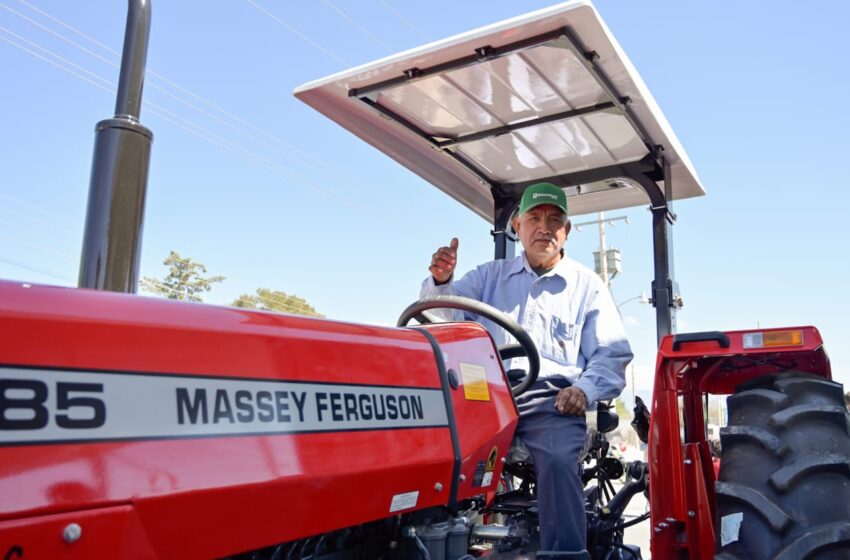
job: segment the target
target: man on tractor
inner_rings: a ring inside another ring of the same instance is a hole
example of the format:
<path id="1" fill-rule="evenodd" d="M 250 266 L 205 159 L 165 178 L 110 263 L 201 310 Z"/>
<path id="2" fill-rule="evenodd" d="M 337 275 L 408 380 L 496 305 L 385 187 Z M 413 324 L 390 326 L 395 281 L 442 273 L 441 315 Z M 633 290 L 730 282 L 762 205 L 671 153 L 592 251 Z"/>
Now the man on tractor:
<path id="1" fill-rule="evenodd" d="M 624 370 L 633 357 L 615 304 L 604 283 L 593 271 L 565 256 L 564 247 L 570 228 L 566 197 L 561 189 L 551 183 L 537 183 L 525 190 L 512 224 L 524 250 L 522 255 L 512 259 L 492 261 L 477 267 L 458 280 L 452 280 L 457 261 L 458 242 L 456 238 L 433 254 L 429 270 L 432 275 L 423 282 L 421 296 L 457 295 L 479 300 L 507 313 L 523 326 L 537 345 L 541 359 L 541 369 L 537 382 L 517 400 L 520 418 L 517 434 L 530 451 L 535 464 L 540 532 L 540 549 L 550 551 L 580 551 L 586 548 L 586 527 L 583 487 L 578 470 L 581 451 L 586 440 L 585 410 L 598 401 L 616 397 L 625 385 Z M 485 320 L 485 324 L 498 345 L 508 342 L 507 331 Z"/>

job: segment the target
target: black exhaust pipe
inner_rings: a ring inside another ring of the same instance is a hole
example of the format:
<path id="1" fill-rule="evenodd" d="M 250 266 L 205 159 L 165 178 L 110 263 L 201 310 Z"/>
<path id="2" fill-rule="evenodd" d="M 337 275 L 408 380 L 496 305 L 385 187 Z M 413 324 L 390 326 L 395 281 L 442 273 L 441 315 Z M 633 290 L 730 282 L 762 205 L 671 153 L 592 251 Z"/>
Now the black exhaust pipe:
<path id="1" fill-rule="evenodd" d="M 115 117 L 97 123 L 86 222 L 81 259 L 79 287 L 130 293 L 135 293 L 137 288 L 145 201 L 151 146 L 154 134 L 139 122 L 151 19 L 150 0 L 129 0 L 125 36 L 115 112 Z"/>

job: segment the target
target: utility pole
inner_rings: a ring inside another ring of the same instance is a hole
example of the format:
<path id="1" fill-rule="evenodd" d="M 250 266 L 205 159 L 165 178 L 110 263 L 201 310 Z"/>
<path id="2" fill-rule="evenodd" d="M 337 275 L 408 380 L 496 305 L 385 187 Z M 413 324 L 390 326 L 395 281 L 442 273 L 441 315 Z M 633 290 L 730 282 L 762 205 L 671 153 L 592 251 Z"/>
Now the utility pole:
<path id="1" fill-rule="evenodd" d="M 574 224 L 575 229 L 580 232 L 583 226 L 592 225 L 598 225 L 599 239 L 599 251 L 595 254 L 596 260 L 595 264 L 596 271 L 602 279 L 606 287 L 610 287 L 610 283 L 614 276 L 621 271 L 619 264 L 619 249 L 607 249 L 605 235 L 606 235 L 605 228 L 606 222 L 613 227 L 617 221 L 624 221 L 627 225 L 629 222 L 628 216 L 620 216 L 606 219 L 603 211 L 599 212 L 597 220 Z"/>
<path id="2" fill-rule="evenodd" d="M 604 212 L 600 211 L 599 214 L 598 224 L 599 234 L 599 273 L 606 287 L 610 286 L 607 263 L 607 255 L 605 239 L 605 231 Z"/>

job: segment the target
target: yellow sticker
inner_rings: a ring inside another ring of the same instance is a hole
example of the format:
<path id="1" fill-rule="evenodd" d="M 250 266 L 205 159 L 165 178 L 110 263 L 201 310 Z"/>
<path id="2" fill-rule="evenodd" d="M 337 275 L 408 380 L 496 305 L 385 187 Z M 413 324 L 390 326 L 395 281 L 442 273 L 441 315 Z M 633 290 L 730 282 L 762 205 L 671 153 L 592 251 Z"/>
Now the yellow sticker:
<path id="1" fill-rule="evenodd" d="M 485 401 L 490 401 L 489 388 L 486 377 L 486 371 L 484 367 L 479 365 L 469 364 L 460 362 L 460 367 L 463 384 L 465 398 L 468 400 Z"/>
<path id="2" fill-rule="evenodd" d="M 485 471 L 493 471 L 495 467 L 496 462 L 498 453 L 498 449 L 495 445 L 491 450 L 488 457 L 485 469 Z"/>

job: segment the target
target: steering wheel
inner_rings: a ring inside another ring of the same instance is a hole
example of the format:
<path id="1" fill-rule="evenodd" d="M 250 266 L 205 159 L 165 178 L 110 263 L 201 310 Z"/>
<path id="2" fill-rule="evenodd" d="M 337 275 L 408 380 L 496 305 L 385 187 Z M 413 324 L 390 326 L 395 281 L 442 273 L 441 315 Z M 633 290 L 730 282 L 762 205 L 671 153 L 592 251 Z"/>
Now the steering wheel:
<path id="1" fill-rule="evenodd" d="M 536 345 L 526 331 L 509 315 L 487 304 L 470 298 L 458 296 L 437 296 L 417 301 L 407 307 L 401 314 L 397 322 L 397 326 L 402 327 L 407 325 L 411 319 L 415 318 L 421 323 L 434 323 L 434 319 L 425 312 L 432 309 L 455 309 L 470 312 L 489 319 L 503 328 L 520 343 L 501 346 L 497 349 L 501 360 L 524 356 L 528 359 L 529 367 L 521 381 L 511 389 L 514 398 L 526 392 L 537 379 L 540 369 L 540 360 Z"/>

